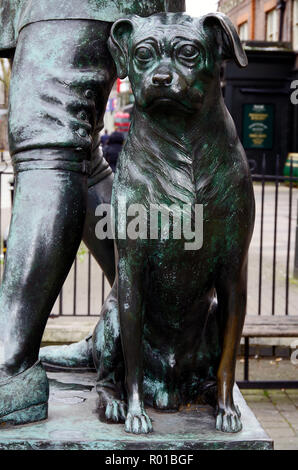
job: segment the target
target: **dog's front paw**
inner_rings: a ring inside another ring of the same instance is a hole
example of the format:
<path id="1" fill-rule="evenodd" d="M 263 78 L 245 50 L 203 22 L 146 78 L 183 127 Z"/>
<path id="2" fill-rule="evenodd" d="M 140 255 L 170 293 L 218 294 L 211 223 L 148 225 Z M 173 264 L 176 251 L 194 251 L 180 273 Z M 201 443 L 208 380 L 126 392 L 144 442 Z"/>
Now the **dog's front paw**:
<path id="1" fill-rule="evenodd" d="M 145 411 L 141 411 L 143 412 L 137 413 L 128 412 L 125 423 L 125 431 L 129 433 L 140 434 L 147 434 L 153 431 L 153 429 L 151 421 L 149 417 Z"/>
<path id="2" fill-rule="evenodd" d="M 233 407 L 218 408 L 216 414 L 216 430 L 229 433 L 234 433 L 238 432 L 242 430 L 242 424 L 240 418 L 241 414 L 238 406 L 231 406 Z"/>
<path id="3" fill-rule="evenodd" d="M 115 399 L 109 401 L 106 405 L 105 414 L 105 418 L 107 421 L 111 421 L 116 423 L 121 422 L 125 422 L 126 416 L 126 405 L 123 401 Z"/>

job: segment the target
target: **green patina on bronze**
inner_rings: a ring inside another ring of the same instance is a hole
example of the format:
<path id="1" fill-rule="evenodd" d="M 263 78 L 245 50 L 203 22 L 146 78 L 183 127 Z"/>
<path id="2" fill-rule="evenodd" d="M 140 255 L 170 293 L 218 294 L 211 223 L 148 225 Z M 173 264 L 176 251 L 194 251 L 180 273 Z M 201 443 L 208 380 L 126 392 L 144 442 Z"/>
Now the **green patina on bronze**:
<path id="1" fill-rule="evenodd" d="M 150 409 L 150 415 L 154 416 L 155 426 L 155 436 L 136 436 L 125 433 L 121 424 L 111 426 L 107 423 L 99 422 L 96 411 L 97 407 L 97 395 L 93 387 L 95 375 L 86 373 L 82 374 L 60 373 L 49 373 L 50 390 L 49 419 L 31 426 L 23 426 L 17 429 L 7 426 L 0 426 L 0 450 L 23 450 L 27 449 L 34 450 L 139 450 L 205 450 L 234 449 L 259 450 L 272 449 L 272 442 L 263 430 L 241 395 L 239 389 L 235 388 L 234 397 L 242 412 L 244 430 L 236 435 L 225 434 L 215 430 L 213 412 L 212 408 L 208 406 L 193 406 L 189 408 L 184 408 L 178 413 L 163 413 Z"/>
<path id="2" fill-rule="evenodd" d="M 39 421 L 47 418 L 48 410 L 48 406 L 49 388 L 47 376 L 40 362 L 27 370 L 23 373 L 13 377 L 8 377 L 4 379 L 0 380 L 0 425 L 5 424 L 26 424 L 29 422 Z"/>
<path id="3" fill-rule="evenodd" d="M 202 250 L 185 252 L 183 240 L 116 240 L 117 280 L 105 305 L 94 336 L 94 360 L 99 372 L 97 387 L 107 419 L 117 421 L 125 418 L 125 398 L 129 402 L 125 430 L 137 433 L 151 431 L 151 423 L 144 409 L 144 400 L 159 409 L 176 410 L 183 404 L 204 400 L 217 406 L 217 430 L 237 432 L 242 426 L 232 396 L 236 354 L 244 319 L 246 295 L 246 257 L 253 226 L 254 206 L 252 187 L 246 160 L 233 123 L 224 105 L 220 89 L 220 62 L 230 57 L 243 67 L 247 62 L 236 32 L 230 21 L 222 15 L 212 15 L 196 20 L 180 14 L 164 14 L 143 19 L 137 17 L 117 22 L 113 28 L 110 46 L 120 78 L 129 75 L 137 101 L 132 128 L 120 161 L 114 188 L 113 204 L 124 195 L 128 204 L 141 203 L 148 210 L 150 204 L 204 204 L 204 244 Z M 116 75 L 114 66 L 106 49 L 106 42 L 112 22 L 123 14 L 136 13 L 147 15 L 156 11 L 184 9 L 184 2 L 70 2 L 42 2 L 20 1 L 1 3 L 0 18 L 5 27 L 0 37 L 1 55 L 14 57 L 10 110 L 10 144 L 17 177 L 16 195 L 0 301 L 2 319 L 6 332 L 5 374 L 12 374 L 11 390 L 18 371 L 26 370 L 36 361 L 40 342 L 47 318 L 69 270 L 82 237 L 88 204 L 94 209 L 96 201 L 109 201 L 111 183 L 101 186 L 96 197 L 87 195 L 87 175 L 92 175 L 92 167 L 104 164 L 99 156 L 94 155 L 108 95 Z M 148 49 L 148 42 L 155 42 L 155 53 L 147 60 L 139 60 L 135 53 L 141 44 Z M 112 258 L 105 265 L 102 244 L 98 260 L 109 270 Z M 94 212 L 86 221 L 88 231 L 94 229 Z M 195 56 L 191 58 L 191 49 L 181 50 L 187 44 L 195 49 Z M 11 401 L 10 413 L 18 412 Z M 93 239 L 89 246 L 98 252 Z"/>
<path id="4" fill-rule="evenodd" d="M 204 243 L 200 250 L 185 251 L 185 239 L 151 240 L 124 240 L 116 236 L 117 267 L 117 281 L 103 309 L 101 320 L 94 337 L 97 365 L 99 372 L 97 388 L 108 419 L 115 421 L 122 419 L 120 397 L 127 395 L 128 412 L 125 424 L 126 431 L 137 433 L 151 432 L 152 428 L 144 407 L 144 402 L 162 410 L 177 410 L 182 405 L 204 400 L 217 407 L 216 427 L 219 431 L 236 432 L 241 429 L 241 422 L 232 397 L 235 369 L 235 360 L 245 315 L 247 251 L 254 224 L 254 196 L 247 161 L 232 120 L 224 104 L 220 86 L 220 65 L 223 59 L 232 58 L 241 66 L 246 66 L 247 60 L 234 26 L 224 15 L 216 14 L 197 19 L 179 14 L 159 14 L 146 19 L 136 17 L 117 21 L 112 29 L 109 45 L 120 77 L 129 76 L 135 98 L 134 116 L 129 135 L 119 161 L 113 188 L 113 202 L 117 225 L 124 215 L 117 210 L 119 201 L 125 199 L 127 206 L 142 204 L 150 221 L 150 204 L 167 205 L 202 204 L 204 208 Z M 117 329 L 111 330 L 110 306 L 114 314 L 118 304 L 121 337 Z M 100 356 L 103 334 L 108 343 L 113 337 L 114 348 L 109 347 L 110 357 Z M 120 368 L 118 345 L 122 342 L 125 363 Z M 125 364 L 126 379 L 123 374 Z"/>
<path id="5" fill-rule="evenodd" d="M 1 0 L 0 7 L 0 53 L 6 54 L 16 46 L 18 34 L 21 28 L 30 23 L 42 21 L 75 19 L 80 20 L 96 20 L 109 22 L 113 22 L 121 17 L 125 15 L 136 14 L 142 16 L 148 16 L 154 13 L 165 11 L 185 11 L 185 0 L 82 0 Z"/>
<path id="6" fill-rule="evenodd" d="M 95 209 L 101 203 L 110 202 L 112 182 L 111 170 L 103 159 L 99 146 L 99 133 L 103 125 L 103 116 L 110 90 L 116 78 L 116 69 L 107 48 L 107 42 L 112 22 L 121 15 L 131 13 L 148 14 L 173 8 L 184 11 L 184 1 L 163 2 L 156 0 L 141 2 L 131 1 L 59 0 L 3 0 L 0 4 L 0 56 L 14 58 L 10 92 L 9 137 L 10 147 L 16 178 L 15 198 L 4 273 L 0 293 L 0 309 L 1 337 L 4 341 L 4 361 L 0 371 L 0 401 L 7 403 L 7 387 L 4 382 L 10 376 L 9 391 L 10 395 L 22 384 L 27 409 L 25 416 L 27 423 L 45 415 L 45 407 L 30 409 L 30 404 L 35 407 L 36 393 L 31 389 L 26 377 L 38 357 L 39 347 L 46 322 L 74 259 L 82 237 L 112 284 L 115 275 L 113 246 L 110 240 L 100 241 L 95 238 Z M 12 399 L 5 410 L 0 407 L 0 419 L 10 413 L 16 423 L 24 420 L 24 413 Z M 78 357 L 83 358 L 80 347 Z"/>

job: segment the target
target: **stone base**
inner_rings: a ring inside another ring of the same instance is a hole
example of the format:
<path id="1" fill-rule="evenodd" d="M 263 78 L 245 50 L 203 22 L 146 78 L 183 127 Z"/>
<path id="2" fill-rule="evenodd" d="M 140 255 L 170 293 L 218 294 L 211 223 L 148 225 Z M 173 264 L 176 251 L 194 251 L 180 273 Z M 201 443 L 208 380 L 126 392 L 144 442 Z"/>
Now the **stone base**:
<path id="1" fill-rule="evenodd" d="M 95 379 L 95 374 L 57 373 L 48 373 L 50 380 L 49 418 L 45 421 L 29 425 L 14 427 L 0 425 L 0 449 L 21 450 L 162 450 L 170 451 L 187 450 L 212 450 L 231 449 L 268 450 L 273 449 L 273 442 L 266 434 L 244 400 L 238 388 L 234 392 L 235 400 L 240 408 L 242 415 L 243 430 L 235 434 L 226 434 L 215 430 L 215 421 L 212 408 L 208 406 L 192 406 L 176 413 L 162 413 L 149 408 L 148 412 L 153 421 L 154 430 L 153 434 L 137 436 L 125 433 L 123 424 L 107 424 L 99 421 L 96 409 L 97 405 L 97 395 L 93 387 Z"/>

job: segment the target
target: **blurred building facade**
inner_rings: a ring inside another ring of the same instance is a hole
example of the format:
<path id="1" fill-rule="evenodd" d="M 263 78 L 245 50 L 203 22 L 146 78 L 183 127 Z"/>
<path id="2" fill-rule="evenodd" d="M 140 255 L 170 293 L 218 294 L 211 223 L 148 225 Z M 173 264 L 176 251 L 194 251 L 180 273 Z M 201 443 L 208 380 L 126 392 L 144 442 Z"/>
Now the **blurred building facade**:
<path id="1" fill-rule="evenodd" d="M 108 131 L 109 134 L 116 130 L 123 131 L 127 133 L 129 127 L 130 121 L 130 114 L 133 106 L 134 98 L 132 92 L 130 83 L 127 77 L 123 80 L 119 79 L 115 82 L 108 101 L 104 121 L 104 129 Z"/>
<path id="2" fill-rule="evenodd" d="M 289 154 L 298 152 L 298 102 L 292 99 L 294 88 L 298 88 L 298 0 L 219 0 L 218 10 L 230 17 L 237 29 L 247 54 L 249 63 L 247 69 L 241 70 L 232 62 L 226 64 L 223 71 L 223 91 L 228 108 L 236 123 L 237 131 L 240 136 L 253 172 L 259 173 L 263 170 L 262 166 L 265 155 L 267 174 L 282 173 Z"/>
<path id="3" fill-rule="evenodd" d="M 241 40 L 245 41 L 250 40 L 265 41 L 281 41 L 291 43 L 293 49 L 298 51 L 298 0 L 220 0 L 218 10 L 229 16 L 238 29 Z"/>
<path id="4" fill-rule="evenodd" d="M 1 160 L 3 157 L 2 152 L 8 150 L 7 122 L 8 104 L 9 83 L 10 77 L 10 63 L 5 59 L 0 58 L 0 144 Z"/>

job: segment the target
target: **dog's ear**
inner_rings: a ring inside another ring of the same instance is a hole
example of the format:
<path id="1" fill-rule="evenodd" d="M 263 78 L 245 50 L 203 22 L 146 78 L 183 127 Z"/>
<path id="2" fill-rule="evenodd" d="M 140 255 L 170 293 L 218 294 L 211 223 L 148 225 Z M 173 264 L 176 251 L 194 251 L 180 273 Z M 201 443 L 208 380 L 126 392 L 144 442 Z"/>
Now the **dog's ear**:
<path id="1" fill-rule="evenodd" d="M 128 54 L 130 38 L 134 28 L 132 20 L 128 19 L 121 19 L 116 21 L 112 27 L 110 35 L 108 42 L 108 46 L 117 68 L 117 73 L 119 78 L 124 79 L 128 74 L 128 68 L 129 54 Z"/>
<path id="2" fill-rule="evenodd" d="M 221 13 L 212 13 L 206 15 L 202 18 L 203 28 L 210 28 L 215 31 L 217 36 L 220 49 L 221 56 L 223 60 L 230 59 L 234 59 L 237 64 L 241 67 L 246 67 L 248 63 L 247 57 L 245 52 L 242 46 L 240 39 L 235 27 L 230 19 L 225 15 Z"/>

